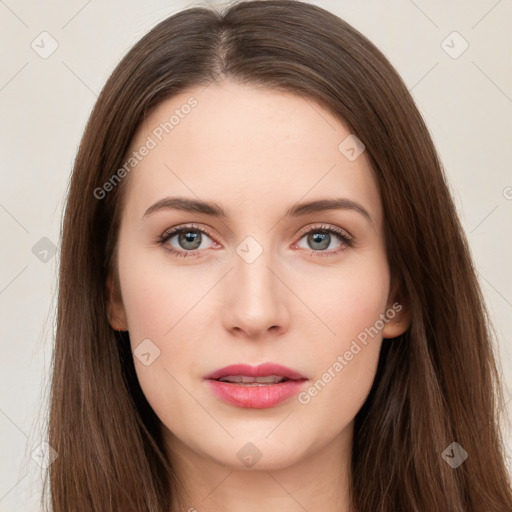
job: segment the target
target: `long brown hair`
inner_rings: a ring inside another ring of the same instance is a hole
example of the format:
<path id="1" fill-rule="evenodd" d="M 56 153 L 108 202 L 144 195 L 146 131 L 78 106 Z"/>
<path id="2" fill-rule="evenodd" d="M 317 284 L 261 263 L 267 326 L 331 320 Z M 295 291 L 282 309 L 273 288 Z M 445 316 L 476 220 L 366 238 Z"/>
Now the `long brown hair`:
<path id="1" fill-rule="evenodd" d="M 163 20 L 129 51 L 110 77 L 100 95 L 86 127 L 74 165 L 63 224 L 57 320 L 49 419 L 49 443 L 59 456 L 47 470 L 53 512 L 169 512 L 179 481 L 164 451 L 159 422 L 139 387 L 126 333 L 115 333 L 108 323 L 105 284 L 113 265 L 124 187 L 129 175 L 100 199 L 97 192 L 123 164 L 132 136 L 148 112 L 163 100 L 193 85 L 206 85 L 222 78 L 291 92 L 315 100 L 340 119 L 363 142 L 379 186 L 384 210 L 388 261 L 393 274 L 402 282 L 402 294 L 411 310 L 412 325 L 403 336 L 383 342 L 376 378 L 367 399 L 355 419 L 351 473 L 351 501 L 356 512 L 501 512 L 512 510 L 512 493 L 504 459 L 504 447 L 499 420 L 504 401 L 489 322 L 464 233 L 458 219 L 435 148 L 426 127 L 403 81 L 382 53 L 360 33 L 338 17 L 314 5 L 292 0 L 241 1 L 221 13 L 211 9 L 191 8 Z M 447 462 L 459 445 L 467 452 L 468 458 L 457 468 Z"/>

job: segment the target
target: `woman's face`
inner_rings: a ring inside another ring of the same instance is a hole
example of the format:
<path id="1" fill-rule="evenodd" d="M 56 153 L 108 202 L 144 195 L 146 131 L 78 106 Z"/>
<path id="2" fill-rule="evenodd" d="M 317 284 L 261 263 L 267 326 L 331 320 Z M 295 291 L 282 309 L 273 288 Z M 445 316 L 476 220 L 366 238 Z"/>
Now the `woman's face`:
<path id="1" fill-rule="evenodd" d="M 237 468 L 282 469 L 331 448 L 346 450 L 352 435 L 353 419 L 365 400 L 374 380 L 382 337 L 395 337 L 405 330 L 404 312 L 392 293 L 383 232 L 382 205 L 366 154 L 347 128 L 314 101 L 298 96 L 226 81 L 221 85 L 193 88 L 160 104 L 139 128 L 129 152 L 134 166 L 123 179 L 128 179 L 119 235 L 117 263 L 120 294 L 112 287 L 110 311 L 112 327 L 128 330 L 138 378 L 147 400 L 163 424 L 168 448 L 175 453 Z M 249 365 L 220 372 L 233 382 L 246 375 L 246 383 L 212 381 L 206 377 L 230 365 Z M 254 377 L 263 374 L 291 380 L 265 384 Z M 281 365 L 294 373 L 272 366 L 257 370 L 262 363 Z M 325 201 L 338 201 L 327 209 Z"/>

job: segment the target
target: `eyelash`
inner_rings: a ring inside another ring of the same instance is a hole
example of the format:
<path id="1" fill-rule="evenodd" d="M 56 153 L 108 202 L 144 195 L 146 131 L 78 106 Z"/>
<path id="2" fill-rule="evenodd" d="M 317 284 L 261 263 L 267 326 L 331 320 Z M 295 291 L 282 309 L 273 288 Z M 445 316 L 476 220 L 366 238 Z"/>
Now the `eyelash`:
<path id="1" fill-rule="evenodd" d="M 307 230 L 300 232 L 299 241 L 305 236 L 312 232 L 318 232 L 334 234 L 339 240 L 343 244 L 341 248 L 329 251 L 323 250 L 322 251 L 306 250 L 310 255 L 319 256 L 331 256 L 339 254 L 347 248 L 353 246 L 353 238 L 348 235 L 345 231 L 333 226 L 325 225 L 310 226 Z M 203 251 L 198 249 L 189 251 L 178 250 L 166 243 L 175 235 L 188 230 L 193 231 L 198 231 L 206 235 L 213 240 L 214 238 L 207 230 L 194 224 L 179 226 L 163 233 L 156 242 L 163 247 L 168 252 L 179 257 L 185 257 L 194 256 Z"/>

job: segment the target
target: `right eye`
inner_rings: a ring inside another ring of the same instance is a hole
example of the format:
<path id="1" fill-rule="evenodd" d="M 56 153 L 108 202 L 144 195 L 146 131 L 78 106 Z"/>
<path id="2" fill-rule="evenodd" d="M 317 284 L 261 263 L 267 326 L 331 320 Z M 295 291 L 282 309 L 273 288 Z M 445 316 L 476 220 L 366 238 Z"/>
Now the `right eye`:
<path id="1" fill-rule="evenodd" d="M 203 244 L 205 237 L 211 239 L 210 235 L 203 228 L 199 228 L 193 225 L 189 225 L 187 226 L 179 226 L 163 233 L 159 238 L 158 243 L 163 246 L 165 250 L 180 257 L 195 256 L 202 250 L 208 247 L 208 244 Z M 171 243 L 175 239 L 177 246 Z"/>

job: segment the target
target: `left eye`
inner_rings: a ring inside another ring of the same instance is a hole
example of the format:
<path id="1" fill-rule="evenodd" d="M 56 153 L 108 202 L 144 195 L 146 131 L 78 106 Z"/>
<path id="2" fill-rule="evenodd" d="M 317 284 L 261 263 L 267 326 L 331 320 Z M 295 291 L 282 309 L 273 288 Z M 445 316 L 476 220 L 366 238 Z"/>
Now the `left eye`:
<path id="1" fill-rule="evenodd" d="M 339 245 L 343 245 L 340 242 L 340 236 L 337 232 L 326 230 L 314 229 L 302 236 L 301 240 L 306 239 L 306 243 L 308 244 L 308 247 L 302 247 L 305 249 L 312 249 L 315 251 L 323 251 L 329 248 L 332 241 L 337 239 Z M 331 249 L 336 249 L 336 247 L 331 247 Z"/>
<path id="2" fill-rule="evenodd" d="M 351 239 L 345 234 L 333 228 L 326 227 L 324 228 L 313 228 L 303 234 L 300 240 L 306 239 L 307 247 L 301 247 L 310 250 L 314 252 L 327 252 L 327 250 L 337 252 L 347 246 L 351 246 Z M 336 247 L 329 247 L 333 241 L 337 241 L 338 243 Z"/>

